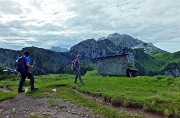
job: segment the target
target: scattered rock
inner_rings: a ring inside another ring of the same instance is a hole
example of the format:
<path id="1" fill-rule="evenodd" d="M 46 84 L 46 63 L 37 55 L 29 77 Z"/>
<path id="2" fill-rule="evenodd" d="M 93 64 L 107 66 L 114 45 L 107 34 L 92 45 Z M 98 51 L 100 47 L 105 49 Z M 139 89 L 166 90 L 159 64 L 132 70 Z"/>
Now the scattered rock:
<path id="1" fill-rule="evenodd" d="M 19 94 L 13 99 L 1 102 L 0 103 L 0 111 L 1 117 L 6 118 L 11 118 L 11 116 L 17 118 L 23 117 L 24 118 L 28 118 L 31 116 L 36 116 L 41 117 L 46 116 L 56 118 L 68 117 L 69 118 L 77 118 L 81 117 L 90 118 L 98 118 L 92 114 L 92 112 L 86 110 L 85 111 L 83 107 L 72 104 L 68 102 L 64 102 L 62 99 L 58 98 L 41 98 L 37 99 L 25 96 L 24 94 Z M 48 100 L 53 100 L 58 101 L 58 106 L 53 107 L 48 104 Z M 82 114 L 87 114 L 85 115 Z"/>

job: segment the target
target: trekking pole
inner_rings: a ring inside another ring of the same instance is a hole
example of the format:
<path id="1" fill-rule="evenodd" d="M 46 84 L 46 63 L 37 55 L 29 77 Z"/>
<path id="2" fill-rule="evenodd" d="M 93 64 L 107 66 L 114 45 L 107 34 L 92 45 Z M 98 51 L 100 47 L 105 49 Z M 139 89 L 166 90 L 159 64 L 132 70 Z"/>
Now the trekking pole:
<path id="1" fill-rule="evenodd" d="M 17 79 L 18 77 L 20 74 L 20 73 L 19 71 L 16 77 Z"/>
<path id="2" fill-rule="evenodd" d="M 36 62 L 37 52 L 36 53 L 32 66 L 37 69 L 41 70 L 42 73 L 45 74 L 44 70 L 40 68 L 37 66 L 35 66 Z"/>

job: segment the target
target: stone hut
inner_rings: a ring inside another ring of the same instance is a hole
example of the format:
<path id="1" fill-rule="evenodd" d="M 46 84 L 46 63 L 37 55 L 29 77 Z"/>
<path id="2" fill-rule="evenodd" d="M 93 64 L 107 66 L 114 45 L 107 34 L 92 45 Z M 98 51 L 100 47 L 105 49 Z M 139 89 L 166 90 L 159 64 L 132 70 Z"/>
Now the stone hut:
<path id="1" fill-rule="evenodd" d="M 122 55 L 117 54 L 119 55 L 107 56 L 94 58 L 97 60 L 97 75 L 126 75 L 126 70 L 128 66 L 128 57 L 127 59 L 128 54 L 120 54 Z"/>

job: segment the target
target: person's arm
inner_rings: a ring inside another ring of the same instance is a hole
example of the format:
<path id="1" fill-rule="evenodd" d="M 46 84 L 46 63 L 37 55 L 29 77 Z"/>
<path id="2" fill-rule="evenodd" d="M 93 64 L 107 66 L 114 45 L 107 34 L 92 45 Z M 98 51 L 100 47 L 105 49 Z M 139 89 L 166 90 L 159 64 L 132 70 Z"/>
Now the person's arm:
<path id="1" fill-rule="evenodd" d="M 76 69 L 77 70 L 78 70 L 77 63 L 77 58 L 74 62 L 74 66 Z"/>
<path id="2" fill-rule="evenodd" d="M 29 57 L 25 57 L 26 63 L 26 65 L 29 69 L 30 68 L 34 67 L 30 64 L 30 58 Z"/>
<path id="3" fill-rule="evenodd" d="M 27 67 L 32 68 L 34 67 L 28 62 L 26 62 Z"/>

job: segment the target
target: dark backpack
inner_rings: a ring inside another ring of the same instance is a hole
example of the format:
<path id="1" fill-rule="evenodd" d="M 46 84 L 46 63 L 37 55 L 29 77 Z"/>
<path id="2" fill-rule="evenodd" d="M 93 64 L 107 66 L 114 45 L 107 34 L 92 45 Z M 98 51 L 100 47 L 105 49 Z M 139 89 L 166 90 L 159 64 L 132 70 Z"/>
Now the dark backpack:
<path id="1" fill-rule="evenodd" d="M 74 71 L 76 71 L 75 65 L 75 61 L 77 61 L 76 60 L 72 61 L 71 69 Z"/>
<path id="2" fill-rule="evenodd" d="M 23 71 L 25 68 L 25 63 L 26 65 L 25 58 L 24 56 L 20 56 L 22 57 L 18 57 L 16 61 L 15 66 L 16 70 L 19 72 Z"/>

